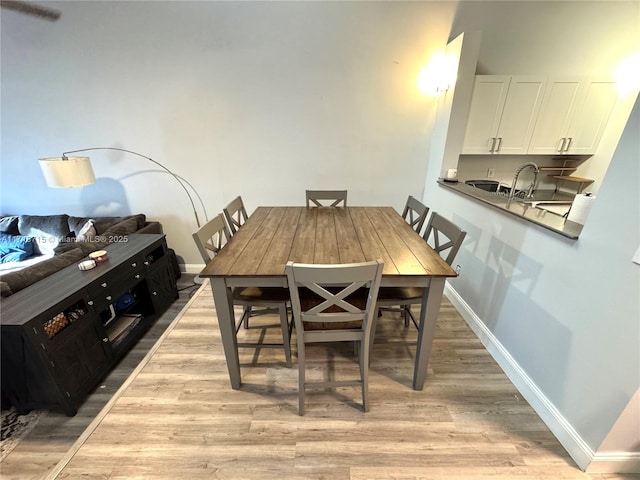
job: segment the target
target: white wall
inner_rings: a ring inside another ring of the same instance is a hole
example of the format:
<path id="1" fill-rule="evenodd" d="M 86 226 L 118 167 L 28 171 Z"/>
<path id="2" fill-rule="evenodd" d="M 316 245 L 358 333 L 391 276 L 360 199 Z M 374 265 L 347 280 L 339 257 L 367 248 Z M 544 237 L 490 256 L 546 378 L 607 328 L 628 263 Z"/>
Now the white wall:
<path id="1" fill-rule="evenodd" d="M 620 100 L 612 127 L 605 133 L 600 154 L 611 165 L 600 189 L 596 203 L 578 241 L 573 241 L 464 197 L 436 185 L 439 146 L 445 145 L 445 138 L 433 138 L 424 199 L 433 209 L 452 219 L 469 232 L 456 261 L 462 268 L 462 275 L 449 283 L 451 298 L 510 376 L 582 468 L 594 460 L 604 463 L 619 462 L 617 469 L 637 468 L 640 464 L 640 438 L 625 437 L 623 447 L 635 449 L 616 458 L 598 457 L 599 449 L 605 437 L 609 446 L 617 441 L 608 434 L 640 385 L 640 267 L 630 261 L 640 242 L 639 146 L 640 107 L 637 103 L 619 145 L 620 134 L 634 103 L 635 95 Z M 478 63 L 490 73 L 502 73 L 501 57 L 485 45 L 497 48 L 491 34 L 484 30 Z M 574 54 L 582 58 L 603 58 L 602 50 L 609 50 L 608 68 L 624 56 L 614 35 L 605 43 L 602 38 L 591 56 L 576 45 Z M 511 56 L 513 70 L 504 73 L 526 73 L 524 65 L 531 69 L 537 58 L 529 43 L 515 35 L 511 41 L 522 48 L 521 57 Z M 534 16 L 535 4 L 518 11 L 530 17 L 528 23 L 517 14 L 509 24 L 541 29 L 546 13 Z M 550 72 L 562 72 L 561 65 L 548 49 L 544 62 Z M 477 5 L 465 4 L 475 27 L 482 13 L 471 14 Z M 638 40 L 637 28 L 628 23 L 627 35 Z M 595 11 L 589 7 L 585 14 L 597 26 Z M 603 72 L 584 61 L 583 68 L 596 74 Z M 458 79 L 462 89 L 469 88 L 469 79 Z M 629 6 L 637 19 L 638 7 L 636 3 Z M 440 155 L 446 159 L 454 153 L 446 151 Z M 582 26 L 586 18 L 578 18 L 577 23 Z M 506 8 L 514 15 L 510 2 Z M 563 51 L 562 43 L 555 50 Z"/>
<path id="2" fill-rule="evenodd" d="M 409 194 L 423 196 L 429 205 L 465 227 L 469 233 L 458 259 L 463 274 L 451 284 L 486 328 L 585 444 L 584 449 L 595 452 L 639 385 L 638 305 L 639 267 L 630 260 L 640 241 L 637 136 L 627 133 L 615 156 L 580 240 L 573 242 L 437 187 L 442 160 L 436 140 L 447 129 L 433 123 L 435 101 L 418 95 L 414 82 L 422 65 L 451 38 L 463 32 L 481 30 L 480 73 L 601 73 L 638 47 L 638 2 L 462 2 L 454 18 L 455 2 L 47 2 L 63 11 L 59 22 L 50 23 L 3 11 L 1 15 L 1 212 L 78 214 L 143 212 L 164 223 L 170 245 L 189 263 L 200 263 L 190 235 L 195 226 L 186 199 L 173 180 L 143 160 L 119 154 L 92 154 L 100 183 L 80 190 L 46 189 L 35 159 L 70 149 L 101 145 L 134 149 L 164 163 L 196 185 L 212 215 L 240 193 L 251 210 L 261 204 L 302 204 L 305 187 L 349 188 L 351 204 L 388 204 L 400 209 Z M 617 138 L 605 140 L 611 158 Z M 632 126 L 638 128 L 637 111 Z"/>
<path id="3" fill-rule="evenodd" d="M 201 194 L 211 217 L 238 195 L 242 195 L 250 212 L 259 205 L 303 204 L 305 188 L 348 188 L 351 204 L 392 205 L 401 209 L 408 194 L 421 196 L 426 166 L 425 148 L 435 102 L 419 93 L 415 82 L 419 71 L 435 51 L 445 46 L 455 6 L 452 2 L 101 2 L 46 2 L 62 11 L 61 19 L 53 23 L 2 10 L 2 48 L 2 186 L 1 209 L 3 213 L 62 213 L 90 215 L 142 212 L 163 222 L 169 243 L 188 264 L 202 263 L 190 236 L 196 226 L 186 197 L 174 180 L 146 160 L 119 153 L 99 152 L 90 153 L 99 182 L 83 189 L 55 190 L 46 187 L 35 159 L 85 147 L 112 146 L 133 150 L 154 158 L 190 181 Z"/>

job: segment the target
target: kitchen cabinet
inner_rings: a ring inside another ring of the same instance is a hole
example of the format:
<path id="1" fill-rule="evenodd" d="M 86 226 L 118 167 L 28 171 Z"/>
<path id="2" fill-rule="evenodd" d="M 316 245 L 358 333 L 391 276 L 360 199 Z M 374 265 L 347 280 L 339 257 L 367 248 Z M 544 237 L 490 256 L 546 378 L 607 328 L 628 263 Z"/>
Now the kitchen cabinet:
<path id="1" fill-rule="evenodd" d="M 547 86 L 528 150 L 528 154 L 560 154 L 591 155 L 595 153 L 617 99 L 615 82 L 577 77 L 552 79 Z"/>
<path id="2" fill-rule="evenodd" d="M 535 76 L 508 76 L 480 75 L 476 77 L 465 135 L 462 154 L 526 154 L 541 104 L 545 85 L 545 77 Z"/>

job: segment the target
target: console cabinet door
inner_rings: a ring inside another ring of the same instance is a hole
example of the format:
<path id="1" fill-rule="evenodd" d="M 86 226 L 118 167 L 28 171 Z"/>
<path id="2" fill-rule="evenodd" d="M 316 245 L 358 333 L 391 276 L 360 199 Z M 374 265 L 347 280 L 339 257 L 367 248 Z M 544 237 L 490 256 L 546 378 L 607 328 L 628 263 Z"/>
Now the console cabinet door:
<path id="1" fill-rule="evenodd" d="M 74 326 L 73 333 L 68 339 L 49 354 L 51 364 L 61 382 L 66 388 L 66 395 L 76 402 L 80 402 L 95 383 L 111 366 L 111 351 L 109 342 L 104 333 L 98 326 L 96 321 L 87 318 L 77 322 Z"/>
<path id="2" fill-rule="evenodd" d="M 177 291 L 175 278 L 172 269 L 166 259 L 148 274 L 147 282 L 152 303 L 155 311 L 163 311 L 177 299 Z"/>

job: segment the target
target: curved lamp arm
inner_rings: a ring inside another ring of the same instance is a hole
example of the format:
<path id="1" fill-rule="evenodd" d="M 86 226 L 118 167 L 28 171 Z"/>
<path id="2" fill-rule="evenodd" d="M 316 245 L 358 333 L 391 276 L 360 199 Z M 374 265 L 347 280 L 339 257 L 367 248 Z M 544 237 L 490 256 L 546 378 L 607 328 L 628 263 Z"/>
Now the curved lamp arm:
<path id="1" fill-rule="evenodd" d="M 203 210 L 205 217 L 205 221 L 208 221 L 208 218 L 205 206 L 200 196 L 193 186 L 185 179 L 179 176 L 157 161 L 147 156 L 130 150 L 114 147 L 92 147 L 90 148 L 81 149 L 64 152 L 62 154 L 62 159 L 65 160 L 67 159 L 66 155 L 89 151 L 100 150 L 110 150 L 124 152 L 141 157 L 155 164 L 164 170 L 174 178 L 185 192 L 191 204 L 198 228 L 202 227 L 201 226 L 195 205 L 192 197 L 185 185 L 185 183 L 191 188 L 197 197 Z"/>

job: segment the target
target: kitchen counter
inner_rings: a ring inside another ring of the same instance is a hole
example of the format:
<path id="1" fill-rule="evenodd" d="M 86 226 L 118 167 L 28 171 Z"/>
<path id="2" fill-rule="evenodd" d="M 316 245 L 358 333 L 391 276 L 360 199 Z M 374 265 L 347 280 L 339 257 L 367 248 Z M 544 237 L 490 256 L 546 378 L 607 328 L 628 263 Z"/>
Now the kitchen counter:
<path id="1" fill-rule="evenodd" d="M 574 195 L 563 192 L 556 192 L 552 190 L 545 190 L 535 191 L 532 199 L 514 199 L 509 203 L 507 197 L 496 193 L 486 191 L 460 182 L 454 183 L 438 180 L 438 184 L 447 189 L 474 199 L 514 216 L 537 225 L 571 239 L 577 240 L 584 225 L 567 220 L 562 216 L 539 207 L 539 205 L 550 204 L 570 204 L 573 200 Z"/>

